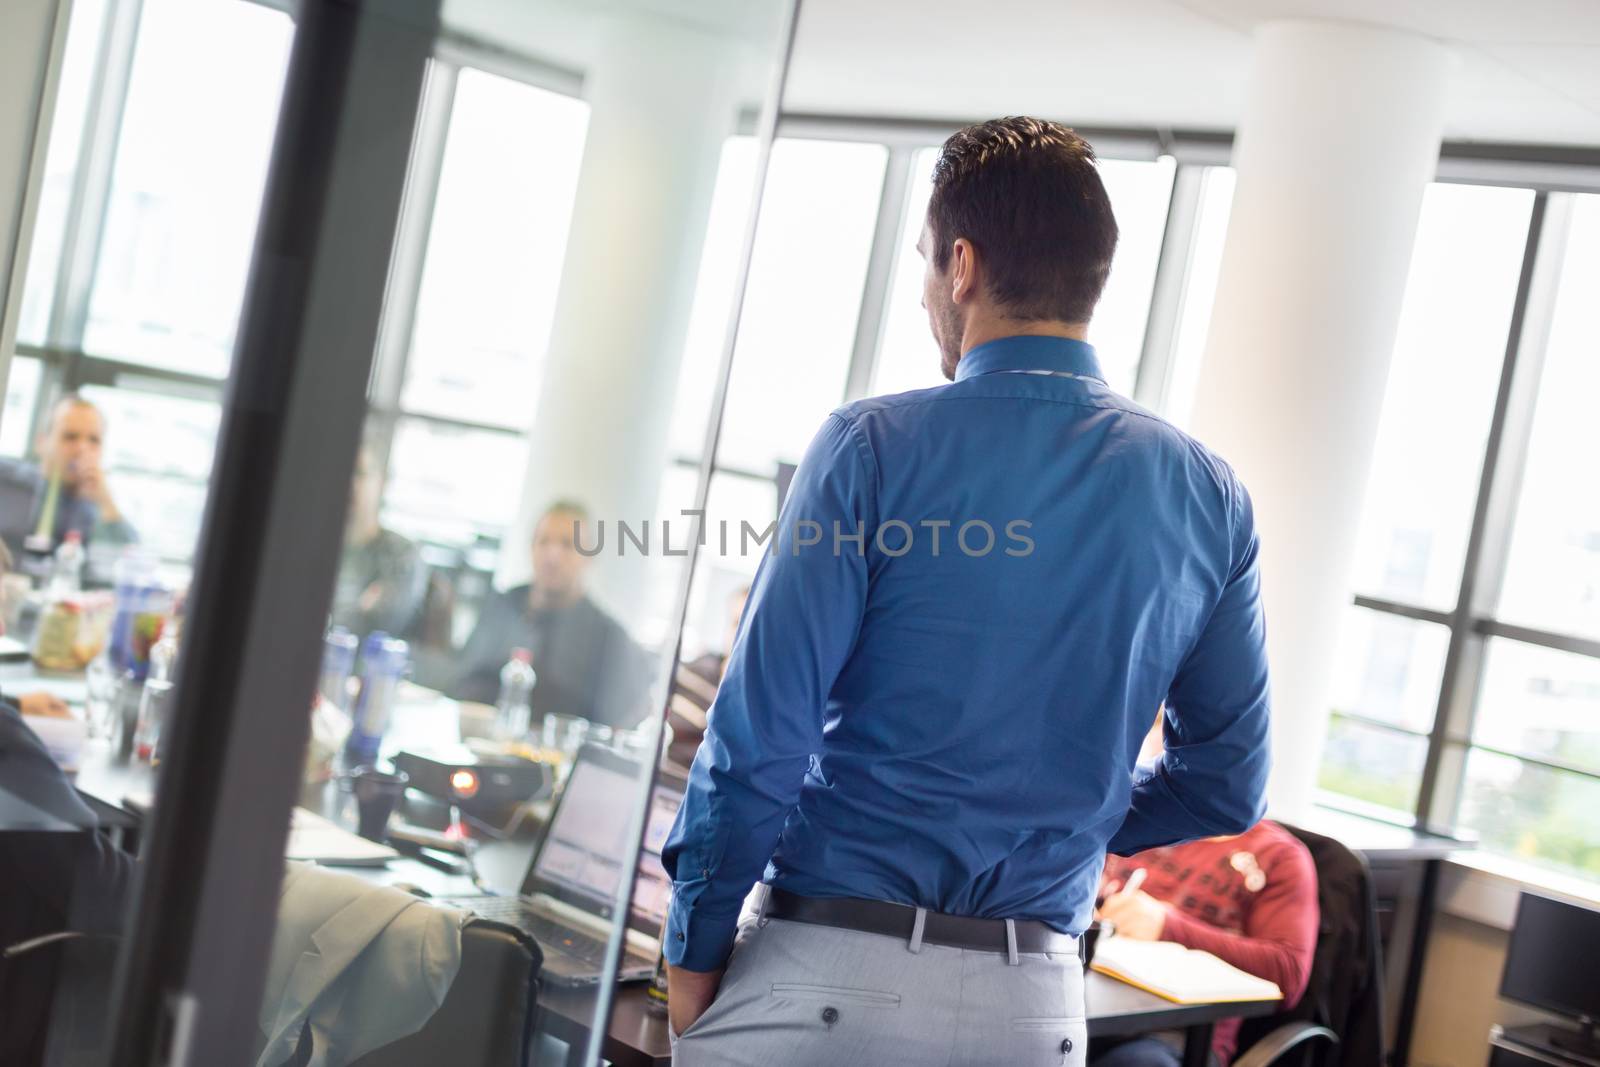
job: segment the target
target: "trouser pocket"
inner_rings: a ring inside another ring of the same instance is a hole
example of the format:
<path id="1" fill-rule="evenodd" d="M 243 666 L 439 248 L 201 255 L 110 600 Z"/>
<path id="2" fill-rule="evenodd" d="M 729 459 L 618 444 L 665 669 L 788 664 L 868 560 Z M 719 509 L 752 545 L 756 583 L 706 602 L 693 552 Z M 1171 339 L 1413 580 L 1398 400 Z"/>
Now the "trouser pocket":
<path id="1" fill-rule="evenodd" d="M 1085 1064 L 1087 1055 L 1087 1027 L 1084 1017 L 1058 1017 L 1043 1016 L 1013 1018 L 1010 1022 L 1011 1030 L 1030 1046 L 1037 1046 L 1041 1058 L 1039 1062 L 1054 1062 L 1068 1067 Z M 1043 1055 L 1051 1055 L 1051 1060 L 1042 1059 Z"/>

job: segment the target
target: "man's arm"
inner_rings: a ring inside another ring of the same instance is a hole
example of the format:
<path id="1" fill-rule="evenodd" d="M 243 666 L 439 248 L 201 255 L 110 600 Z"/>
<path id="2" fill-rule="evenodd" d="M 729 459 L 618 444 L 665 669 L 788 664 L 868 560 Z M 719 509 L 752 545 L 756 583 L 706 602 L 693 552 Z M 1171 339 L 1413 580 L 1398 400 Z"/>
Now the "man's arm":
<path id="1" fill-rule="evenodd" d="M 665 944 L 667 962 L 687 972 L 718 972 L 729 955 L 742 900 L 765 869 L 814 754 L 821 749 L 824 706 L 835 679 L 853 647 L 863 613 L 867 587 L 867 562 L 855 541 L 833 541 L 835 521 L 844 534 L 873 536 L 874 463 L 864 440 L 844 416 L 835 413 L 820 430 L 796 474 L 774 538 L 775 552 L 762 561 L 691 775 L 686 797 L 662 855 L 674 883 Z M 816 544 L 802 544 L 819 529 L 823 532 Z"/>
<path id="2" fill-rule="evenodd" d="M 1258 564 L 1259 546 L 1248 494 L 1234 482 L 1233 569 L 1207 624 L 1170 688 L 1164 719 L 1165 752 L 1152 765 L 1139 770 L 1126 819 L 1108 844 L 1108 851 L 1125 856 L 1153 847 L 1210 836 L 1241 833 L 1260 820 L 1265 810 L 1264 795 L 1270 757 L 1268 670 Z"/>
<path id="3" fill-rule="evenodd" d="M 1305 991 L 1315 953 L 1319 920 L 1316 871 L 1309 855 L 1300 849 L 1284 848 L 1263 865 L 1267 880 L 1261 891 L 1251 897 L 1242 933 L 1232 933 L 1213 926 L 1174 908 L 1169 908 L 1161 938 L 1213 954 L 1250 974 L 1276 983 L 1283 993 L 1285 1008 L 1293 1008 Z"/>

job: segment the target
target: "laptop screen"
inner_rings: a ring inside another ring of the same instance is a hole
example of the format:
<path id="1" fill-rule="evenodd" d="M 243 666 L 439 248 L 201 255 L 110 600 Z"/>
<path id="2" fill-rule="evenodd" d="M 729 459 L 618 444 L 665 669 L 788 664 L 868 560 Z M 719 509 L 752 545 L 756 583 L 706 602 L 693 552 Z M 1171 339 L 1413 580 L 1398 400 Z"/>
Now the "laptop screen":
<path id="1" fill-rule="evenodd" d="M 627 838 L 640 767 L 636 762 L 614 753 L 589 747 L 579 753 L 523 889 L 525 894 L 554 890 L 564 899 L 602 915 L 609 915 L 617 894 L 621 873 L 631 845 Z M 666 777 L 654 786 L 628 925 L 651 936 L 658 935 L 670 898 L 670 882 L 661 864 L 660 853 L 682 800 L 683 782 Z"/>
<path id="2" fill-rule="evenodd" d="M 634 889 L 628 924 L 633 928 L 652 937 L 657 936 L 665 919 L 670 899 L 671 883 L 662 865 L 661 852 L 683 799 L 681 784 L 658 783 L 654 788 Z"/>
<path id="3" fill-rule="evenodd" d="M 568 891 L 593 904 L 594 911 L 608 911 L 616 896 L 627 847 L 629 817 L 638 767 L 630 761 L 590 759 L 585 751 L 576 760 L 530 874 L 532 878 Z"/>

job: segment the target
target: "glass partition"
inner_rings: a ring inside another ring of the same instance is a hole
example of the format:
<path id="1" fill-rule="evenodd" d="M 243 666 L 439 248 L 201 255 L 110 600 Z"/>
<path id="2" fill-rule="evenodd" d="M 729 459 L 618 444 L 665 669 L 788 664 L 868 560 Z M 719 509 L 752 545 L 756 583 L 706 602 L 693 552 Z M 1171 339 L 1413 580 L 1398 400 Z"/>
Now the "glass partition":
<path id="1" fill-rule="evenodd" d="M 374 1040 L 435 1062 L 597 1062 L 621 1025 L 667 1044 L 636 980 L 654 971 L 665 884 L 657 850 L 675 800 L 671 777 L 656 781 L 672 662 L 680 640 L 698 503 L 724 508 L 725 480 L 673 455 L 703 448 L 723 394 L 729 326 L 743 280 L 791 13 L 786 0 L 704 10 L 697 5 L 443 2 L 260 4 L 239 0 L 81 1 L 70 16 L 30 262 L 0 432 L 6 488 L 0 511 L 14 565 L 3 586 L 12 639 L 0 667 L 6 752 L 26 751 L 27 772 L 0 781 L 0 867 L 30 874 L 0 886 L 0 942 L 38 944 L 0 964 L 0 1063 L 146 1062 L 157 1043 L 189 1042 L 198 1062 L 298 1062 L 344 1020 L 382 1004 L 390 1021 Z M 398 966 L 354 967 L 329 1007 L 295 963 L 322 938 L 348 935 Z M 870 224 L 884 151 L 845 146 L 796 170 L 780 199 L 805 204 L 801 184 L 841 164 Z M 775 510 L 776 481 L 735 484 L 738 509 Z M 715 196 L 724 149 L 739 157 Z M 686 371 L 691 344 L 712 358 Z"/>
<path id="2" fill-rule="evenodd" d="M 704 471 L 693 465 L 718 410 L 730 317 L 742 287 L 750 221 L 770 144 L 764 120 L 785 30 L 787 3 L 746 4 L 735 12 L 625 4 L 603 9 L 546 0 L 518 7 L 445 2 L 440 43 L 429 63 L 389 274 L 376 359 L 353 472 L 293 830 L 331 825 L 340 847 L 374 850 L 388 873 L 364 878 L 432 895 L 409 910 L 475 989 L 473 1004 L 450 1000 L 448 983 L 401 991 L 422 998 L 417 1027 L 391 1035 L 418 1057 L 529 1043 L 533 1063 L 595 1062 L 620 1029 L 666 1048 L 665 1024 L 646 1015 L 645 982 L 655 970 L 666 883 L 657 852 L 677 796 L 670 778 L 656 782 L 671 667 L 678 647 Z M 853 194 L 870 224 L 882 171 L 882 148 L 803 145 L 775 158 L 767 195 L 799 239 Z M 358 875 L 290 865 L 274 938 L 274 953 L 307 936 L 313 899 Z M 288 971 L 268 972 L 263 1019 L 285 993 Z M 526 1001 L 529 955 L 543 958 L 537 1011 Z M 781 254 L 767 255 L 780 296 L 794 288 Z M 752 435 L 752 462 L 770 466 L 767 438 Z M 856 277 L 843 332 L 846 356 L 861 279 Z M 290 1052 L 297 1032 L 259 1035 Z M 386 978 L 372 975 L 362 996 L 387 994 Z M 755 391 L 783 387 L 777 369 Z"/>
<path id="3" fill-rule="evenodd" d="M 113 1047 L 113 970 L 140 928 L 131 909 L 147 866 L 140 856 L 165 801 L 196 548 L 218 439 L 221 391 L 229 370 L 294 26 L 287 13 L 243 0 L 84 1 L 65 5 L 65 40 L 55 57 L 57 89 L 40 125 L 45 177 L 33 217 L 22 291 L 4 313 L 17 320 L 19 354 L 11 354 L 0 432 L 0 625 L 0 753 L 0 950 L 0 1064 L 101 1064 Z M 207 713 L 224 721 L 233 709 L 218 706 Z"/>

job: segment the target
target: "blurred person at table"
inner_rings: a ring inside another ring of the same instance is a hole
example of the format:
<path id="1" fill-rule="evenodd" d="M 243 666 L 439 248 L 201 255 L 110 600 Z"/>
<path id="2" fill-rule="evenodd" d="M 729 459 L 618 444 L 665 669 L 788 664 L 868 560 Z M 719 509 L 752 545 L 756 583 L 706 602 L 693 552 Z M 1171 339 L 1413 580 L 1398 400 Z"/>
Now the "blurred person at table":
<path id="1" fill-rule="evenodd" d="M 98 821 L 24 717 L 67 715 L 66 705 L 44 694 L 29 694 L 15 700 L 0 697 L 0 791 L 78 832 L 34 832 L 0 824 L 0 950 L 23 945 L 45 936 L 66 931 L 97 935 L 118 934 L 133 873 L 134 857 L 114 847 L 98 830 Z M 42 946 L 0 961 L 0 1064 L 22 1066 L 43 1062 L 48 1021 L 56 987 L 59 950 Z M 0 545 L 0 574 L 9 562 Z"/>
<path id="2" fill-rule="evenodd" d="M 381 526 L 379 513 L 385 477 L 369 442 L 359 449 L 352 481 L 344 547 L 342 551 L 331 621 L 360 637 L 377 630 L 400 636 L 410 632 L 420 612 L 426 588 L 426 572 L 416 545 L 405 537 Z"/>
<path id="3" fill-rule="evenodd" d="M 488 600 L 460 656 L 464 667 L 448 693 L 458 699 L 492 704 L 498 697 L 501 670 L 516 648 L 528 649 L 537 678 L 531 702 L 535 723 L 547 713 L 580 717 L 597 724 L 620 728 L 634 727 L 646 715 L 650 672 L 649 656 L 629 637 L 625 629 L 587 596 L 587 572 L 592 559 L 578 551 L 578 539 L 589 519 L 585 506 L 573 501 L 558 501 L 549 506 L 536 525 L 531 545 L 533 581 L 498 594 Z"/>
<path id="4" fill-rule="evenodd" d="M 1293 1008 L 1305 991 L 1312 966 L 1320 921 L 1316 870 L 1307 847 L 1277 823 L 1263 820 L 1241 834 L 1208 838 L 1122 857 L 1108 856 L 1097 919 L 1115 926 L 1115 936 L 1148 941 L 1167 941 L 1212 954 L 1243 971 L 1276 984 L 1284 994 L 1284 1010 Z M 1159 1033 L 1122 1042 L 1091 1045 L 1090 1067 L 1178 1067 L 1182 1062 L 1183 1037 L 1174 1033 Z M 1240 1021 L 1234 1018 L 1218 1023 L 1213 1034 L 1212 1063 L 1224 1067 L 1236 1056 Z M 1161 717 L 1147 739 L 1141 757 L 1153 758 L 1161 753 Z"/>
<path id="5" fill-rule="evenodd" d="M 0 459 L 0 536 L 15 552 L 34 533 L 47 537 L 52 551 L 73 531 L 79 535 L 86 549 L 95 546 L 112 549 L 138 541 L 137 532 L 123 515 L 111 491 L 101 463 L 107 423 L 98 407 L 76 394 L 66 394 L 53 406 L 47 425 L 36 441 L 37 465 L 14 459 Z"/>
<path id="6" fill-rule="evenodd" d="M 721 651 L 709 650 L 692 660 L 678 663 L 668 707 L 668 724 L 672 731 L 672 740 L 666 756 L 670 762 L 685 770 L 690 766 L 705 732 L 708 714 L 723 676 L 750 589 L 748 585 L 741 585 L 730 594 L 727 603 L 726 627 Z"/>
<path id="7" fill-rule="evenodd" d="M 44 691 L 17 693 L 0 690 L 0 702 L 14 706 L 23 716 L 46 717 L 64 717 L 70 714 L 68 705 L 55 695 Z M 0 578 L 10 570 L 12 563 L 11 552 L 4 543 L 0 541 Z M 5 610 L 0 610 L 0 636 L 5 633 Z M 0 584 L 0 597 L 6 596 L 4 589 Z M 1 609 L 9 606 L 0 603 Z"/>

